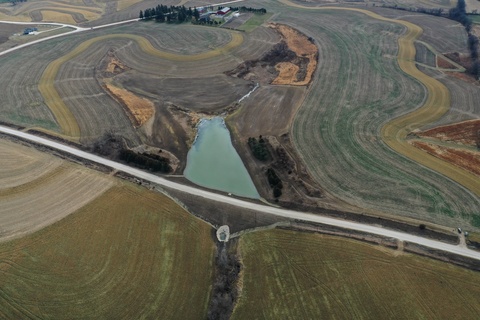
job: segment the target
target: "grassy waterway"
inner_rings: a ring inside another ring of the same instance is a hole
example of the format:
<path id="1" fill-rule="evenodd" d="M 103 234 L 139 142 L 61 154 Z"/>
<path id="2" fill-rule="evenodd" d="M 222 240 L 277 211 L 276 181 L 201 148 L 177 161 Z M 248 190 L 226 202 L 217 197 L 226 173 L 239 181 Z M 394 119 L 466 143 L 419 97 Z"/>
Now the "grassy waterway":
<path id="1" fill-rule="evenodd" d="M 196 140 L 188 154 L 187 161 L 187 165 L 184 174 L 187 179 L 201 186 L 234 194 L 240 196 L 251 198 L 259 198 L 259 195 L 241 159 L 232 145 L 229 132 L 222 118 L 217 117 L 209 120 L 205 119 L 198 125 L 198 132 Z"/>

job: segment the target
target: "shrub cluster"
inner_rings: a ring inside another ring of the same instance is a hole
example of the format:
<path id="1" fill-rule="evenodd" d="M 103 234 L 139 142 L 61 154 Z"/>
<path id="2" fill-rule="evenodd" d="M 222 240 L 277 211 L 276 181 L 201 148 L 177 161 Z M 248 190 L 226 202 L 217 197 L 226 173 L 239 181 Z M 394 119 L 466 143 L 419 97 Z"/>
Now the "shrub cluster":
<path id="1" fill-rule="evenodd" d="M 122 149 L 119 154 L 119 159 L 125 161 L 128 163 L 132 163 L 133 165 L 142 169 L 147 169 L 155 172 L 159 172 L 166 173 L 171 172 L 172 169 L 169 163 L 169 159 L 155 155 L 143 154 L 138 154 L 130 150 L 126 149 Z"/>
<path id="2" fill-rule="evenodd" d="M 207 319 L 210 320 L 225 320 L 229 319 L 239 294 L 237 287 L 237 283 L 242 266 L 237 254 L 227 249 L 227 246 L 235 245 L 230 241 L 226 243 L 217 244 L 218 254 L 215 260 L 216 276 L 213 286 L 212 293 Z"/>
<path id="3" fill-rule="evenodd" d="M 262 161 L 263 161 L 267 160 L 271 158 L 271 156 L 266 143 L 264 139 L 260 135 L 258 142 L 257 139 L 252 137 L 248 138 L 248 144 L 252 152 L 255 157 L 256 158 Z"/>
<path id="4" fill-rule="evenodd" d="M 268 168 L 266 173 L 269 184 L 273 189 L 273 195 L 276 199 L 282 195 L 282 191 L 283 185 L 281 180 L 276 173 L 273 168 Z"/>
<path id="5" fill-rule="evenodd" d="M 449 14 L 448 17 L 453 20 L 460 22 L 464 26 L 466 31 L 468 35 L 468 45 L 471 59 L 472 63 L 470 69 L 466 70 L 473 75 L 478 79 L 480 78 L 480 63 L 478 51 L 478 47 L 479 41 L 477 36 L 472 33 L 472 21 L 468 16 L 466 12 L 466 7 L 465 0 L 458 0 L 456 7 L 449 10 Z"/>

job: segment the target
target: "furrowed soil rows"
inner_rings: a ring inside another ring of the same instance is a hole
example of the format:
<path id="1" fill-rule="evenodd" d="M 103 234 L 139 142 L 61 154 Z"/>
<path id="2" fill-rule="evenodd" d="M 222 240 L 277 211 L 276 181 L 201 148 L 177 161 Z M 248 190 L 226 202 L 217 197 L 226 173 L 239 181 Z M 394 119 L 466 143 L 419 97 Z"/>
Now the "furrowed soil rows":
<path id="1" fill-rule="evenodd" d="M 429 143 L 421 141 L 412 141 L 411 144 L 416 147 L 423 150 L 428 153 L 438 158 L 446 161 L 461 168 L 465 169 L 474 174 L 480 179 L 480 159 L 479 152 L 468 150 L 455 148 L 455 146 L 450 146 L 440 145 L 433 143 Z"/>
<path id="2" fill-rule="evenodd" d="M 77 118 L 81 119 L 83 117 L 76 117 L 64 102 L 54 84 L 58 74 L 63 65 L 81 54 L 93 44 L 100 43 L 113 39 L 126 39 L 135 41 L 141 50 L 151 58 L 151 56 L 166 60 L 181 62 L 196 61 L 215 57 L 226 53 L 230 50 L 238 46 L 242 43 L 243 39 L 242 35 L 238 33 L 232 33 L 232 37 L 231 41 L 222 47 L 213 50 L 192 55 L 178 55 L 156 49 L 146 38 L 137 35 L 129 34 L 111 34 L 97 37 L 86 41 L 82 43 L 69 53 L 57 59 L 48 65 L 43 74 L 38 86 L 40 92 L 45 99 L 46 103 L 54 115 L 64 134 L 75 139 L 79 139 L 81 131 L 76 119 Z M 95 125 L 90 130 L 86 130 L 85 134 L 95 129 Z M 89 94 L 91 97 L 96 95 Z"/>
<path id="3" fill-rule="evenodd" d="M 123 182 L 63 220 L 36 233 L 23 238 L 0 244 L 0 286 L 2 290 L 0 301 L 0 318 L 23 318 L 27 315 L 31 318 L 65 318 L 74 319 L 99 318 L 131 319 L 136 318 L 164 319 L 169 318 L 187 319 L 206 318 L 210 289 L 213 278 L 213 265 L 215 248 L 211 234 L 211 227 L 190 215 L 170 199 L 160 194 Z"/>
<path id="4" fill-rule="evenodd" d="M 480 273 L 434 260 L 379 247 L 360 242 L 336 237 L 283 230 L 268 230 L 244 235 L 240 241 L 240 249 L 244 266 L 242 280 L 243 286 L 240 298 L 231 319 L 247 319 L 261 317 L 267 319 L 320 319 L 324 317 L 342 319 L 350 318 L 361 319 L 412 319 L 417 318 L 446 319 L 457 316 L 460 309 L 464 318 L 476 318 L 480 311 Z"/>
<path id="5" fill-rule="evenodd" d="M 0 195 L 0 240 L 4 240 L 25 235 L 41 229 L 65 217 L 94 199 L 110 188 L 113 184 L 113 179 L 106 176 L 75 165 L 63 162 L 51 156 L 44 155 L 34 150 L 9 142 L 0 141 L 1 148 L 6 155 L 0 159 L 3 169 L 0 173 L 1 188 Z M 11 173 L 18 173 L 19 180 L 13 183 Z M 39 168 L 47 170 L 36 175 L 32 175 Z M 32 165 L 39 167 L 29 170 Z M 17 162 L 12 161 L 13 157 L 17 158 Z M 30 180 L 25 176 L 29 174 Z"/>
<path id="6" fill-rule="evenodd" d="M 374 212 L 388 212 L 435 221 L 445 224 L 472 223 L 480 202 L 479 198 L 462 187 L 390 150 L 380 138 L 384 137 L 385 141 L 392 149 L 428 165 L 443 162 L 407 144 L 404 139 L 410 131 L 440 117 L 446 110 L 445 105 L 448 101 L 448 90 L 435 80 L 419 72 L 414 65 L 415 52 L 413 42 L 421 33 L 421 29 L 407 22 L 391 21 L 370 12 L 361 12 L 369 16 L 355 14 L 355 10 L 341 9 L 322 12 L 328 8 L 316 10 L 310 8 L 288 18 L 288 23 L 314 38 L 319 48 L 319 63 L 312 87 L 297 115 L 292 131 L 296 147 L 315 179 L 326 189 L 345 201 Z M 429 92 L 426 102 L 432 99 L 432 90 L 441 105 L 432 111 L 424 108 L 406 121 L 391 123 L 380 130 L 389 120 L 423 105 L 425 96 Z M 475 183 L 472 174 L 460 174 L 462 183 L 468 181 Z M 419 78 L 429 91 L 425 92 L 424 87 L 403 72 Z M 452 173 L 463 172 L 456 167 L 448 166 Z M 278 22 L 284 22 L 279 15 Z M 404 27 L 397 24 L 408 27 L 406 34 Z"/>
<path id="7" fill-rule="evenodd" d="M 228 121 L 240 137 L 257 137 L 260 135 L 275 135 L 279 136 L 285 133 L 288 133 L 295 114 L 306 91 L 305 87 L 283 86 L 267 86 L 260 87 L 247 99 L 242 103 L 242 107 L 228 118 Z"/>
<path id="8" fill-rule="evenodd" d="M 0 14 L 0 20 L 29 21 L 43 21 L 64 23 L 75 24 L 81 22 L 98 19 L 102 15 L 103 11 L 102 7 L 97 5 L 90 6 L 86 6 L 84 2 L 78 2 L 78 4 L 70 4 L 60 1 L 36 1 L 32 2 L 18 3 L 15 6 L 3 7 L 2 14 Z"/>
<path id="9" fill-rule="evenodd" d="M 431 67 L 436 67 L 436 55 L 434 54 L 427 48 L 423 44 L 419 43 L 415 43 L 416 54 L 415 57 L 415 61 L 428 66 Z"/>
<path id="10" fill-rule="evenodd" d="M 478 119 L 478 115 L 480 114 L 480 104 L 477 102 L 480 101 L 480 91 L 476 85 L 457 78 L 453 76 L 447 76 L 438 71 L 420 68 L 422 71 L 428 75 L 437 79 L 445 85 L 449 89 L 451 98 L 451 105 L 447 113 L 441 118 L 434 122 L 427 125 L 421 129 L 426 129 L 459 122 L 467 120 Z"/>
<path id="11" fill-rule="evenodd" d="M 17 144 L 11 143 L 5 140 L 0 140 L 0 182 L 0 192 L 6 189 L 16 187 L 30 182 L 34 177 L 38 178 L 56 169 L 62 164 L 61 160 L 55 157 L 52 157 L 44 153 L 38 152 L 32 149 L 19 147 Z"/>
<path id="12" fill-rule="evenodd" d="M 437 139 L 441 141 L 449 142 L 453 142 L 474 147 L 480 146 L 480 119 L 475 119 L 477 120 L 472 120 L 434 128 L 421 132 L 415 133 L 417 136 L 422 137 Z"/>

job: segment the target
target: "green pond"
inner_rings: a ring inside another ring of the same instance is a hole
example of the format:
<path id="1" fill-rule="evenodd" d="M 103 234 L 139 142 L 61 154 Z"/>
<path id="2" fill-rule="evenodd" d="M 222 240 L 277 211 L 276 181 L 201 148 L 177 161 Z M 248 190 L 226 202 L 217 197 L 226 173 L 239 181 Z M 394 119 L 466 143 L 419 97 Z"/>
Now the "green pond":
<path id="1" fill-rule="evenodd" d="M 239 196 L 250 198 L 259 198 L 259 195 L 240 157 L 231 143 L 230 134 L 225 125 L 223 118 L 216 117 L 211 119 L 204 119 L 199 123 L 197 137 L 187 156 L 187 165 L 183 175 L 190 181 L 201 186 L 233 194 Z"/>

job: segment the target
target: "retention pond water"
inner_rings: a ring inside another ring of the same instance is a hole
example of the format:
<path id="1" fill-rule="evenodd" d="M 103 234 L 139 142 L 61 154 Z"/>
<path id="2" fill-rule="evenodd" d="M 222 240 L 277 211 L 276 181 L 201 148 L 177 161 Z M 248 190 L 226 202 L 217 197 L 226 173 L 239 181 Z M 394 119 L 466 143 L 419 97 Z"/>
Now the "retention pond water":
<path id="1" fill-rule="evenodd" d="M 230 133 L 226 127 L 223 118 L 217 117 L 210 119 L 202 119 L 198 126 L 198 130 L 197 137 L 187 156 L 187 164 L 183 175 L 190 181 L 201 186 L 249 198 L 259 198 L 259 195 L 240 157 L 231 143 Z"/>

